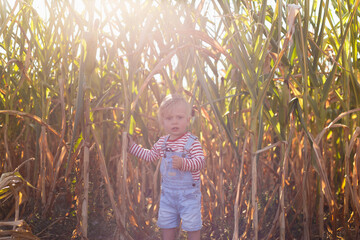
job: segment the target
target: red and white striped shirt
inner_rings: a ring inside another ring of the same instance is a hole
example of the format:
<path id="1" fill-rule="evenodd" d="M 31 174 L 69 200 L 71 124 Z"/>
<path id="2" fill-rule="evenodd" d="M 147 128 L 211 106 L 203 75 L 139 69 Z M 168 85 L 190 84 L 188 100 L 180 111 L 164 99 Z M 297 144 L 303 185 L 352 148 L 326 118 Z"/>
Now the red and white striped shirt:
<path id="1" fill-rule="evenodd" d="M 205 163 L 205 159 L 203 150 L 199 141 L 196 139 L 191 146 L 189 150 L 190 158 L 184 158 L 182 168 L 179 170 L 184 171 L 190 171 L 194 180 L 200 180 L 200 170 L 204 167 Z M 152 150 L 146 149 L 136 144 L 134 144 L 129 150 L 129 152 L 139 158 L 144 160 L 148 162 L 153 162 L 163 157 L 164 153 L 162 149 L 163 144 L 168 135 L 166 135 L 161 137 L 153 146 L 151 149 Z M 177 152 L 183 152 L 186 142 L 191 134 L 192 133 L 188 132 L 181 137 L 175 140 L 167 140 L 167 147 L 171 148 L 172 151 Z"/>

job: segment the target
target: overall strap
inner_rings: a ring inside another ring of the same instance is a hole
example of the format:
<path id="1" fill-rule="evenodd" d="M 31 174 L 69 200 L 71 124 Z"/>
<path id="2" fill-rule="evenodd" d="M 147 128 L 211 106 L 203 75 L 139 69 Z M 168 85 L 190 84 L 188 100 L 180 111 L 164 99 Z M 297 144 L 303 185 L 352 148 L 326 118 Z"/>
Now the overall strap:
<path id="1" fill-rule="evenodd" d="M 165 154 L 166 150 L 166 145 L 168 140 L 170 136 L 171 135 L 169 135 L 165 137 L 164 140 L 163 144 L 162 144 L 161 148 L 164 154 Z"/>
<path id="2" fill-rule="evenodd" d="M 197 140 L 197 137 L 191 134 L 190 134 L 188 139 L 186 143 L 185 144 L 184 149 L 184 153 L 186 153 L 186 154 L 190 152 L 190 149 L 195 140 Z"/>

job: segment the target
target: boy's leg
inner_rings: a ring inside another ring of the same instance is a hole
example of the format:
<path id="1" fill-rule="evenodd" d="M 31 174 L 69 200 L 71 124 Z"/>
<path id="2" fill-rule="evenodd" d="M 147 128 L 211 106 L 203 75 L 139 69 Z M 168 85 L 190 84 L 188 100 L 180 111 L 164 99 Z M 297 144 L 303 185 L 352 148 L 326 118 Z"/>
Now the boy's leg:
<path id="1" fill-rule="evenodd" d="M 161 229 L 162 235 L 162 239 L 165 240 L 175 240 L 177 229 L 178 228 L 164 229 L 163 228 Z"/>
<path id="2" fill-rule="evenodd" d="M 188 240 L 200 240 L 200 235 L 201 237 L 200 232 L 200 230 L 196 231 L 189 231 L 188 234 Z"/>

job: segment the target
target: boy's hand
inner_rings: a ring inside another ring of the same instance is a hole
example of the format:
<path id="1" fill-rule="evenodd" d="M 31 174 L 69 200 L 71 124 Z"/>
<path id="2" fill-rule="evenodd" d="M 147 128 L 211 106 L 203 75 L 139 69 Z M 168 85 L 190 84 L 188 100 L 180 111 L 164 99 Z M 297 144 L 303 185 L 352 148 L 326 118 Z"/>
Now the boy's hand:
<path id="1" fill-rule="evenodd" d="M 178 156 L 173 156 L 172 158 L 172 162 L 173 168 L 181 170 L 180 169 L 182 168 L 183 158 L 182 158 Z"/>
<path id="2" fill-rule="evenodd" d="M 127 134 L 128 144 L 128 149 L 130 149 L 135 143 L 133 140 L 131 135 L 129 134 Z"/>

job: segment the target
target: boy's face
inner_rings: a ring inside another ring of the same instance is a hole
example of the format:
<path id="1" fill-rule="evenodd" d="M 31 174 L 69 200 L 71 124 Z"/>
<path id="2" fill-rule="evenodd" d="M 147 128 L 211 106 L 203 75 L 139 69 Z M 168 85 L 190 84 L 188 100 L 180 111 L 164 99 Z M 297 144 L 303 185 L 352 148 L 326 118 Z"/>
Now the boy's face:
<path id="1" fill-rule="evenodd" d="M 185 104 L 183 103 L 178 103 L 180 104 L 175 104 L 168 107 L 167 111 L 165 112 L 161 118 L 161 122 L 163 126 L 166 133 L 170 135 L 169 140 L 174 140 L 180 137 L 186 133 L 188 125 L 189 125 L 190 118 L 188 110 Z"/>

